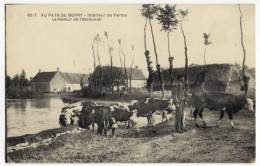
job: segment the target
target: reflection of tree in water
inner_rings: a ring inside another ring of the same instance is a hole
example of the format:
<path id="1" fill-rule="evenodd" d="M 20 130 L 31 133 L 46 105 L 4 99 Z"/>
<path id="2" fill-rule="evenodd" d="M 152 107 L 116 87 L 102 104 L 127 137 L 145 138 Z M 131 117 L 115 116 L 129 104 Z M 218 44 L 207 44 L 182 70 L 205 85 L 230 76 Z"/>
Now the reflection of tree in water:
<path id="1" fill-rule="evenodd" d="M 15 108 L 15 109 L 19 110 L 18 109 L 22 111 L 26 111 L 26 107 L 27 101 L 25 100 L 21 100 L 17 102 L 13 102 L 13 104 L 12 104 Z"/>
<path id="2" fill-rule="evenodd" d="M 12 105 L 10 103 L 6 102 L 6 109 L 7 109 Z"/>
<path id="3" fill-rule="evenodd" d="M 31 107 L 34 108 L 50 108 L 50 98 L 37 98 L 39 99 L 35 98 L 37 99 L 32 99 L 31 102 Z"/>

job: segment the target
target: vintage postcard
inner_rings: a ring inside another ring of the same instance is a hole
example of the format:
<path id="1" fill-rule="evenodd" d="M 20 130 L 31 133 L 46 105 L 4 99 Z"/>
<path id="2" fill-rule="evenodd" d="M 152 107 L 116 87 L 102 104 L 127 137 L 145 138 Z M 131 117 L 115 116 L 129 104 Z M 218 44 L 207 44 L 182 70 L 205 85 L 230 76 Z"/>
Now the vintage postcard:
<path id="1" fill-rule="evenodd" d="M 255 29 L 255 4 L 106 4 L 5 4 L 5 38 L 6 42 L 5 105 L 6 128 L 5 143 L 5 159 L 7 163 L 176 163 L 255 163 L 256 146 L 255 141 L 255 70 L 256 66 Z"/>

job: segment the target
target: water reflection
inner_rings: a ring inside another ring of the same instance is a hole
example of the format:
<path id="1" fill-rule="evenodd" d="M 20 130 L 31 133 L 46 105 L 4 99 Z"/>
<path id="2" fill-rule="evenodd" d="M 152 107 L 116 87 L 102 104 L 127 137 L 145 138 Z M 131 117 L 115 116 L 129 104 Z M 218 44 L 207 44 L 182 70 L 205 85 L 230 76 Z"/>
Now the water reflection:
<path id="1" fill-rule="evenodd" d="M 32 99 L 32 102 L 29 103 L 31 103 L 31 107 L 34 108 L 50 108 L 50 100 L 52 99 L 48 98 L 39 98 L 37 99 Z"/>
<path id="2" fill-rule="evenodd" d="M 21 111 L 25 111 L 26 105 L 27 104 L 26 100 L 21 100 L 20 102 L 18 101 L 13 102 L 13 105 L 12 106 L 16 109 L 20 109 Z"/>
<path id="3" fill-rule="evenodd" d="M 65 104 L 63 103 L 61 98 L 57 97 L 44 97 L 46 98 L 27 99 L 23 99 L 15 101 L 7 102 L 6 106 L 7 112 L 7 135 L 8 137 L 13 136 L 18 136 L 20 135 L 36 133 L 47 129 L 55 128 L 59 127 L 58 121 L 58 117 L 60 113 L 61 109 Z"/>

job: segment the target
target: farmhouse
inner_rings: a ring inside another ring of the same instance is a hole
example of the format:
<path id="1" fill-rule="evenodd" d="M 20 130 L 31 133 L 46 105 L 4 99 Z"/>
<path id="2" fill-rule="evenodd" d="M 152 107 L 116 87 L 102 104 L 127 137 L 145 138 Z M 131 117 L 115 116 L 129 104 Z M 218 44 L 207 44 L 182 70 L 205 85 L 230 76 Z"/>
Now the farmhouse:
<path id="1" fill-rule="evenodd" d="M 115 89 L 119 88 L 120 89 L 124 88 L 126 84 L 130 87 L 130 81 L 131 83 L 131 87 L 134 88 L 142 88 L 146 86 L 146 80 L 147 80 L 143 73 L 138 67 L 132 68 L 132 72 L 130 68 L 126 68 L 126 72 L 123 68 L 113 66 L 112 69 L 112 73 L 111 70 L 111 66 L 97 66 L 96 68 L 91 75 L 89 81 L 90 79 L 90 86 L 100 86 L 102 83 L 102 87 L 106 88 L 110 88 L 112 84 Z"/>
<path id="2" fill-rule="evenodd" d="M 209 91 L 227 92 L 228 93 L 236 94 L 240 93 L 240 82 L 241 84 L 240 78 L 242 75 L 241 71 L 238 69 L 236 65 L 230 64 L 207 64 L 209 65 L 205 65 L 205 89 Z M 188 82 L 190 89 L 195 88 L 200 85 L 202 80 L 202 76 L 203 66 L 199 65 L 194 65 L 189 67 L 188 72 Z M 164 82 L 164 86 L 166 90 L 171 90 L 173 86 L 176 86 L 176 81 L 179 75 L 184 75 L 186 69 L 182 68 L 174 68 L 172 74 L 174 81 L 172 85 L 170 79 L 170 74 L 169 69 L 163 71 L 163 75 L 162 75 Z M 255 82 L 254 73 L 250 72 L 247 72 L 247 74 L 250 78 L 249 83 L 249 93 L 254 96 L 255 88 Z M 160 90 L 161 88 L 158 78 L 157 72 L 154 72 L 152 86 L 154 91 Z"/>
<path id="3" fill-rule="evenodd" d="M 88 84 L 88 75 L 84 74 L 76 73 L 70 73 L 60 72 L 58 69 L 57 71 L 49 72 L 41 72 L 39 71 L 36 75 L 31 81 L 31 87 L 33 91 L 38 92 L 44 93 L 61 92 L 71 92 L 76 90 L 80 90 L 82 86 L 87 86 Z"/>

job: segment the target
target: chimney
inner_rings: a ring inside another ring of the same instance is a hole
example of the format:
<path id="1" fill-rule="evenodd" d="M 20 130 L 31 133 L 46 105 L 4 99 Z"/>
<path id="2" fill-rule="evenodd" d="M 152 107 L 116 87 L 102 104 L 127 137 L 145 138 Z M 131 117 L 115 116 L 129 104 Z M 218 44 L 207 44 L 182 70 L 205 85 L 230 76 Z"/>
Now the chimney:
<path id="1" fill-rule="evenodd" d="M 59 72 L 59 67 L 57 67 L 57 72 Z"/>
<path id="2" fill-rule="evenodd" d="M 39 69 L 38 73 L 41 73 L 41 69 Z"/>

